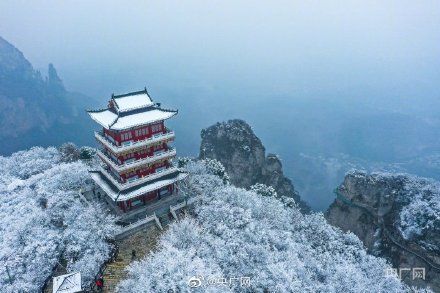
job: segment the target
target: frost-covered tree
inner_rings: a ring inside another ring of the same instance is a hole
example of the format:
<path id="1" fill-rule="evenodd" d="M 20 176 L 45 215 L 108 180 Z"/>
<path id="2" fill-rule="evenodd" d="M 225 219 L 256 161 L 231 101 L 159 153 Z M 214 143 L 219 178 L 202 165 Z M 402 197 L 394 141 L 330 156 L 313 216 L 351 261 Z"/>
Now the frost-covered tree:
<path id="1" fill-rule="evenodd" d="M 187 167 L 187 165 L 191 166 L 193 172 L 197 172 L 198 175 L 206 174 L 215 175 L 222 180 L 224 184 L 229 184 L 230 180 L 229 176 L 227 173 L 225 168 L 222 163 L 215 159 L 207 158 L 200 160 L 194 158 L 186 157 L 180 157 L 178 160 L 178 167 L 183 168 Z"/>
<path id="2" fill-rule="evenodd" d="M 171 225 L 161 238 L 156 252 L 130 266 L 128 270 L 128 278 L 120 283 L 118 288 L 119 292 L 167 292 L 170 288 L 177 292 L 382 292 L 400 292 L 410 290 L 396 278 L 391 276 L 387 277 L 385 271 L 390 268 L 386 261 L 367 254 L 358 238 L 352 233 L 345 234 L 327 224 L 322 214 L 303 215 L 296 206 L 290 207 L 275 197 L 267 197 L 226 184 L 203 162 L 190 161 L 185 166 L 190 174 L 185 187 L 186 191 L 196 196 L 196 202 L 191 214 L 182 220 Z M 190 290 L 188 283 L 192 277 L 202 281 L 201 287 Z M 249 288 L 239 282 L 241 277 L 250 278 Z M 209 281 L 217 283 L 209 285 Z M 232 283 L 224 284 L 225 280 Z"/>
<path id="3" fill-rule="evenodd" d="M 96 149 L 89 147 L 85 146 L 80 148 L 80 159 L 83 160 L 89 160 L 93 159 L 93 158 L 96 153 Z"/>
<path id="4" fill-rule="evenodd" d="M 0 292 L 39 292 L 45 281 L 51 274 L 53 269 L 59 262 L 67 266 L 68 271 L 78 271 L 82 273 L 84 285 L 88 284 L 94 277 L 102 263 L 107 259 L 112 247 L 107 240 L 112 238 L 116 230 L 113 218 L 104 214 L 99 205 L 88 205 L 80 200 L 79 190 L 89 184 L 89 175 L 86 167 L 81 161 L 71 162 L 64 162 L 61 154 L 56 148 L 32 148 L 31 150 L 19 152 L 7 157 L 0 157 Z"/>
<path id="5" fill-rule="evenodd" d="M 424 248 L 435 252 L 440 253 L 440 184 L 438 181 L 407 175 L 400 175 L 380 174 L 380 176 L 385 177 L 387 181 L 397 177 L 403 181 L 403 188 L 396 190 L 397 195 L 396 200 L 400 207 L 399 220 L 395 224 L 405 239 L 416 242 Z"/>
<path id="6" fill-rule="evenodd" d="M 68 142 L 69 143 L 65 143 L 60 146 L 59 149 L 61 156 L 61 161 L 66 162 L 71 162 L 79 160 L 81 156 L 81 152 L 78 148 L 74 143 Z"/>
<path id="7" fill-rule="evenodd" d="M 268 186 L 264 184 L 260 183 L 256 183 L 250 187 L 250 190 L 258 194 L 263 196 L 267 196 L 278 197 L 276 190 L 271 186 Z"/>

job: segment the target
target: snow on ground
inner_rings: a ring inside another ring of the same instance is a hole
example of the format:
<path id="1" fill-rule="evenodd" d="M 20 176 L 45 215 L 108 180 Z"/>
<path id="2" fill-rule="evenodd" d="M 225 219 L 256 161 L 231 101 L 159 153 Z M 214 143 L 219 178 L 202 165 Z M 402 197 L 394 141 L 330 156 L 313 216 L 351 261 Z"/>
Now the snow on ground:
<path id="1" fill-rule="evenodd" d="M 131 265 L 128 270 L 128 278 L 120 283 L 118 292 L 167 292 L 170 288 L 177 292 L 190 292 L 188 283 L 192 277 L 192 284 L 202 284 L 194 292 L 366 292 L 402 292 L 410 290 L 395 277 L 387 277 L 385 271 L 391 267 L 384 260 L 367 254 L 358 238 L 352 233 L 345 234 L 327 224 L 322 214 L 302 215 L 298 209 L 269 196 L 265 196 L 231 186 L 215 175 L 216 170 L 210 170 L 203 163 L 187 162 L 186 167 L 190 173 L 187 185 L 182 187 L 182 191 L 192 195 L 197 195 L 197 201 L 191 215 L 171 225 L 161 238 L 157 251 L 144 259 Z M 242 278 L 250 278 L 250 288 L 240 283 Z M 227 282 L 227 285 L 219 285 L 219 282 Z M 208 282 L 216 283 L 208 286 Z"/>
<path id="2" fill-rule="evenodd" d="M 386 276 L 385 271 L 391 267 L 384 260 L 367 254 L 358 238 L 352 234 L 345 234 L 327 224 L 322 214 L 302 215 L 295 206 L 277 199 L 268 192 L 256 192 L 264 187 L 248 191 L 231 186 L 223 167 L 215 161 L 195 162 L 186 160 L 182 162 L 191 174 L 181 191 L 191 195 L 197 195 L 196 205 L 188 217 L 171 225 L 161 239 L 156 252 L 130 266 L 127 279 L 119 284 L 119 292 L 158 292 L 171 290 L 189 291 L 188 282 L 192 276 L 202 281 L 202 286 L 213 279 L 217 284 L 199 288 L 200 292 L 220 292 L 235 291 L 262 292 L 266 289 L 277 292 L 359 292 L 367 290 L 371 292 L 400 292 L 410 290 L 396 278 Z M 89 283 L 109 254 L 111 246 L 105 239 L 111 239 L 116 230 L 113 219 L 105 214 L 99 206 L 86 205 L 80 201 L 78 194 L 80 188 L 89 184 L 89 175 L 85 164 L 80 161 L 66 162 L 55 148 L 34 148 L 28 151 L 18 152 L 9 157 L 0 157 L 0 292 L 38 292 L 58 261 L 67 264 L 68 272 L 81 271 L 85 286 Z M 401 217 L 403 234 L 419 234 L 427 227 L 432 229 L 438 216 L 438 186 L 412 180 L 407 183 L 408 194 L 403 199 L 413 198 L 402 210 Z M 242 286 L 240 277 L 250 278 L 250 287 Z M 426 216 L 420 221 L 412 218 L 421 213 Z M 218 285 L 221 280 L 231 282 L 230 286 Z"/>
<path id="3" fill-rule="evenodd" d="M 1 292 L 39 292 L 44 282 L 51 274 L 52 270 L 58 261 L 67 265 L 68 272 L 81 271 L 84 285 L 88 285 L 111 250 L 111 245 L 105 240 L 111 238 L 116 230 L 113 219 L 103 213 L 99 206 L 88 206 L 80 202 L 78 194 L 80 189 L 88 184 L 89 175 L 85 164 L 80 161 L 68 163 L 62 161 L 61 155 L 56 148 L 44 148 L 36 147 L 26 151 L 22 151 L 14 154 L 9 157 L 0 157 L 0 284 Z"/>

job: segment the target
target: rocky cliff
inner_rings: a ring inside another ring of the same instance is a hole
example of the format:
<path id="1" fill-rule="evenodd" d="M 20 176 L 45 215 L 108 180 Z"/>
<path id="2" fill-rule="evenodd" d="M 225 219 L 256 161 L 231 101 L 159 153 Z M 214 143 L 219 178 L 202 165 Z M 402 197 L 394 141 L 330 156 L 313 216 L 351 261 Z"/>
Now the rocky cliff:
<path id="1" fill-rule="evenodd" d="M 389 259 L 395 269 L 401 269 L 401 277 L 406 283 L 420 287 L 424 287 L 428 285 L 436 292 L 440 292 L 440 184 L 434 181 L 402 174 L 367 173 L 354 171 L 346 175 L 344 182 L 336 189 L 335 193 L 337 197 L 327 211 L 326 216 L 329 223 L 344 230 L 354 232 L 362 241 L 370 253 Z M 417 278 L 413 280 L 413 268 L 425 268 L 426 280 Z"/>
<path id="2" fill-rule="evenodd" d="M 81 134 L 85 126 L 92 127 L 84 113 L 84 102 L 88 100 L 90 106 L 90 99 L 83 95 L 67 91 L 54 66 L 49 64 L 47 78 L 43 78 L 40 72 L 34 69 L 32 65 L 18 49 L 4 39 L 0 37 L 0 106 L 2 110 L 0 114 L 0 139 L 8 141 L 0 146 L 0 154 L 6 154 L 35 145 L 53 145 L 60 144 L 66 141 L 73 141 L 79 144 L 93 142 Z"/>
<path id="3" fill-rule="evenodd" d="M 239 187 L 248 188 L 258 183 L 273 187 L 278 195 L 293 198 L 298 204 L 302 211 L 309 211 L 310 209 L 306 203 L 302 201 L 290 180 L 284 176 L 280 159 L 274 154 L 265 155 L 265 148 L 260 140 L 254 133 L 250 126 L 244 121 L 237 119 L 215 124 L 201 131 L 201 137 L 200 158 L 211 158 L 220 161 L 224 166 L 230 177 L 231 183 Z"/>

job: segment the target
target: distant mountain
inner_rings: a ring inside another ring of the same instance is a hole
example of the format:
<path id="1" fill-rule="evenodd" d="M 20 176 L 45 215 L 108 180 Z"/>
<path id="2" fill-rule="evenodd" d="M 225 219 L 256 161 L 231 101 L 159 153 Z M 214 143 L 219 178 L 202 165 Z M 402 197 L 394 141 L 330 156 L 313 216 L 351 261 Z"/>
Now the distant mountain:
<path id="1" fill-rule="evenodd" d="M 54 66 L 49 64 L 47 77 L 43 78 L 40 72 L 34 69 L 31 64 L 18 49 L 4 39 L 0 37 L 0 109 L 0 138 L 2 142 L 0 146 L 0 154 L 7 154 L 36 145 L 44 146 L 61 144 L 66 141 L 73 141 L 80 145 L 92 143 L 90 134 L 85 135 L 81 132 L 86 127 L 92 130 L 92 123 L 85 117 L 84 109 L 87 100 L 88 106 L 92 106 L 95 102 L 84 95 L 67 91 Z"/>

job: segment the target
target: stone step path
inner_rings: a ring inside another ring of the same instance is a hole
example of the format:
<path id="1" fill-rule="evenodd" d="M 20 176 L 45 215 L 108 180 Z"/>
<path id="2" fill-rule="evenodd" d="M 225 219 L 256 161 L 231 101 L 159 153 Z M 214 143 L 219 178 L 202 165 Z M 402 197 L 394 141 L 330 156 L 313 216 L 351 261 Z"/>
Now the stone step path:
<path id="1" fill-rule="evenodd" d="M 126 277 L 126 272 L 125 270 L 131 262 L 142 259 L 144 257 L 156 248 L 157 242 L 162 231 L 154 225 L 150 225 L 124 239 L 117 241 L 117 244 L 119 248 L 119 252 L 115 261 L 108 264 L 103 274 L 104 282 L 104 288 L 103 292 L 114 292 L 118 283 Z M 135 252 L 135 257 L 132 256 L 133 249 Z"/>

